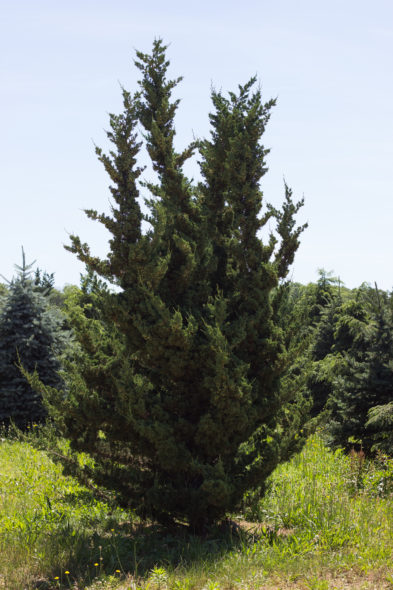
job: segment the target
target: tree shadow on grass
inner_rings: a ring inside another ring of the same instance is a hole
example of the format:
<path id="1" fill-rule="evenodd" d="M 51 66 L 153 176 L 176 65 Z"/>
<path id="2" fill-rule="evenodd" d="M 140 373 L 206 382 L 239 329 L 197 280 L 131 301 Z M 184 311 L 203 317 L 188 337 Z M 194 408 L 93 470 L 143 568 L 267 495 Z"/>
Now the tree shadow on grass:
<path id="1" fill-rule="evenodd" d="M 254 543 L 262 538 L 268 540 L 264 532 L 249 531 L 232 523 L 225 523 L 212 529 L 203 536 L 194 535 L 183 525 L 170 530 L 156 524 L 135 522 L 114 523 L 112 529 L 99 533 L 85 530 L 77 532 L 70 527 L 61 527 L 58 537 L 62 545 L 62 550 L 68 554 L 67 567 L 73 579 L 79 583 L 88 584 L 100 574 L 113 575 L 130 575 L 136 578 L 145 578 L 154 567 L 162 567 L 168 570 L 177 568 L 206 569 L 232 551 L 241 549 Z M 53 578 L 59 573 L 53 572 Z"/>

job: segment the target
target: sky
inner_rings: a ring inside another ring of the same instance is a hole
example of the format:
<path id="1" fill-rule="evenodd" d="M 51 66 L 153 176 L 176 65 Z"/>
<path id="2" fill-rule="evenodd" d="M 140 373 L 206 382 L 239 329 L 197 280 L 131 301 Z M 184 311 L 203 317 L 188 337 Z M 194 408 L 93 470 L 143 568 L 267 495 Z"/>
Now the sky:
<path id="1" fill-rule="evenodd" d="M 28 261 L 36 260 L 40 268 L 54 274 L 58 288 L 68 283 L 78 284 L 83 265 L 64 248 L 73 233 L 90 245 L 94 255 L 106 256 L 109 237 L 101 225 L 87 219 L 82 209 L 110 210 L 109 181 L 93 150 L 95 144 L 107 149 L 108 114 L 122 111 L 120 84 L 132 92 L 136 89 L 139 72 L 133 64 L 136 49 L 149 53 L 154 38 L 160 37 L 167 43 L 171 77 L 185 76 L 176 93 L 181 100 L 176 121 L 176 148 L 181 149 L 195 137 L 208 137 L 211 87 L 230 92 L 256 74 L 261 84 L 264 99 L 278 98 L 262 143 L 271 150 L 267 162 L 269 169 L 261 184 L 265 201 L 279 207 L 284 195 L 284 177 L 298 200 L 304 196 L 305 204 L 298 216 L 299 223 L 308 222 L 290 275 L 303 284 L 317 280 L 319 268 L 330 271 L 352 289 L 365 281 L 392 290 L 393 162 L 393 3 L 389 0 L 296 0 L 201 0 L 197 2 L 145 0 L 77 0 L 60 1 L 0 0 L 0 172 L 1 176 L 0 241 L 0 274 L 11 280 L 23 246 Z M 198 179 L 197 163 L 189 163 L 186 172 Z"/>

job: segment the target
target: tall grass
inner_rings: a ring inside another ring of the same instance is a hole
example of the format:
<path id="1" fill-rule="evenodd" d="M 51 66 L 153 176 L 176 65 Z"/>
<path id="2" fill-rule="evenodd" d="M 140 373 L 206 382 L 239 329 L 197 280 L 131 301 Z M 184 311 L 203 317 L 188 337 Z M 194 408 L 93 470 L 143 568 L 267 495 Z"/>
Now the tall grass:
<path id="1" fill-rule="evenodd" d="M 362 453 L 345 456 L 341 450 L 330 452 L 325 448 L 321 439 L 315 436 L 309 440 L 303 452 L 297 456 L 288 464 L 279 466 L 270 480 L 267 493 L 263 500 L 249 509 L 250 516 L 278 528 L 293 529 L 293 534 L 289 535 L 292 544 L 301 538 L 304 543 L 309 542 L 313 548 L 332 550 L 360 545 L 362 540 L 367 542 L 367 547 L 362 547 L 362 552 L 368 560 L 372 557 L 372 549 L 379 553 L 381 546 L 381 540 L 391 541 L 392 530 L 393 504 L 390 493 L 393 469 L 391 460 L 385 459 L 385 466 L 381 463 L 366 462 Z M 371 530 L 377 535 L 379 541 L 370 537 Z"/>
<path id="2" fill-rule="evenodd" d="M 104 503 L 94 500 L 90 493 L 70 477 L 64 477 L 59 466 L 54 464 L 44 452 L 37 450 L 27 443 L 2 439 L 0 445 L 0 584 L 8 590 L 32 587 L 35 580 L 49 578 L 65 578 L 64 572 L 73 570 L 73 575 L 86 578 L 96 569 L 93 564 L 99 562 L 104 548 L 106 555 L 110 552 L 110 530 L 122 516 L 122 511 L 113 512 Z M 115 570 L 117 565 L 115 555 L 107 559 Z"/>
<path id="3" fill-rule="evenodd" d="M 233 517 L 237 525 L 218 528 L 205 538 L 193 537 L 184 530 L 176 534 L 161 530 L 153 525 L 142 525 L 130 514 L 94 500 L 90 492 L 70 478 L 62 475 L 60 467 L 52 463 L 46 454 L 25 442 L 2 439 L 0 446 L 0 588 L 15 590 L 38 588 L 66 588 L 102 590 L 137 588 L 191 590 L 277 589 L 292 588 L 315 590 L 347 588 L 393 588 L 393 502 L 392 498 L 393 464 L 391 459 L 382 456 L 375 462 L 366 462 L 361 453 L 346 457 L 341 451 L 330 452 L 318 436 L 310 438 L 303 452 L 278 468 L 270 478 L 265 497 L 259 501 L 251 495 L 245 501 L 244 513 Z"/>

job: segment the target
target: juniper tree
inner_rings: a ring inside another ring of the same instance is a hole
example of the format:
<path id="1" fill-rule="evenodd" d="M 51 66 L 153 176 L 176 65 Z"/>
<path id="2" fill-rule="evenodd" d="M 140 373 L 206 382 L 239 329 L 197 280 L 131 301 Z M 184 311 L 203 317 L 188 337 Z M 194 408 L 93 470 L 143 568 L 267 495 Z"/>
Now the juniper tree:
<path id="1" fill-rule="evenodd" d="M 30 277 L 32 265 L 26 265 L 24 252 L 22 248 L 22 266 L 15 265 L 18 271 L 17 277 L 10 283 L 0 315 L 0 423 L 9 423 L 11 419 L 19 428 L 25 428 L 29 423 L 42 421 L 46 415 L 40 394 L 34 391 L 21 371 L 21 364 L 26 371 L 36 371 L 43 383 L 50 386 L 61 386 L 61 380 L 59 376 L 60 364 L 57 356 L 62 348 L 62 320 L 58 313 L 49 309 L 43 295 L 37 291 L 34 282 Z"/>
<path id="2" fill-rule="evenodd" d="M 301 442 L 299 431 L 305 419 L 300 392 L 282 385 L 289 364 L 284 328 L 276 319 L 273 307 L 274 290 L 285 280 L 299 244 L 300 228 L 293 219 L 302 203 L 293 203 L 291 190 L 286 186 L 282 210 L 263 204 L 260 181 L 267 170 L 265 158 L 268 152 L 260 142 L 275 101 L 264 103 L 254 78 L 234 93 L 212 92 L 211 137 L 176 151 L 174 120 L 179 101 L 171 98 L 178 81 L 167 79 L 166 47 L 158 39 L 150 55 L 137 52 L 136 65 L 141 72 L 140 89 L 133 95 L 123 89 L 124 112 L 111 116 L 108 137 L 114 146 L 108 155 L 96 150 L 111 180 L 112 210 L 110 215 L 87 209 L 88 217 L 103 224 L 111 234 L 108 258 L 99 260 L 76 235 L 68 248 L 94 273 L 117 288 L 101 291 L 95 301 L 98 317 L 78 316 L 76 334 L 85 352 L 70 384 L 67 397 L 47 388 L 46 396 L 63 434 L 68 437 L 74 450 L 88 452 L 94 459 L 94 468 L 85 467 L 85 474 L 99 485 L 115 491 L 119 502 L 161 522 L 186 521 L 197 531 L 238 507 L 246 490 L 263 488 L 264 482 L 280 460 L 296 450 Z M 141 145 L 136 130 L 141 125 L 156 182 L 142 181 L 138 158 Z M 183 165 L 199 149 L 202 181 L 195 184 L 184 175 Z M 140 188 L 150 191 L 147 215 L 140 206 Z M 263 240 L 260 232 L 275 220 L 276 231 Z"/>

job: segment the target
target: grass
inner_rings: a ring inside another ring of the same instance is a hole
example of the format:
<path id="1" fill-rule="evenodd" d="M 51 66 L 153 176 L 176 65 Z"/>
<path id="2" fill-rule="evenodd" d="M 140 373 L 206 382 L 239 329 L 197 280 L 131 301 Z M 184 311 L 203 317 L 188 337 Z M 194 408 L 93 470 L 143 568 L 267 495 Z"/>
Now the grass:
<path id="1" fill-rule="evenodd" d="M 36 450 L 30 443 L 3 438 L 0 443 L 0 588 L 7 590 L 67 588 L 97 590 L 175 589 L 180 590 L 279 590 L 328 590 L 393 588 L 393 461 L 385 456 L 368 463 L 360 453 L 349 456 L 327 450 L 319 437 L 310 438 L 303 452 L 277 469 L 270 479 L 265 497 L 259 502 L 251 494 L 246 498 L 242 515 L 236 515 L 237 528 L 218 529 L 206 538 L 193 537 L 185 532 L 170 534 L 154 525 L 143 525 L 131 514 L 111 507 L 94 499 L 90 492 L 62 473 L 44 452 Z"/>

